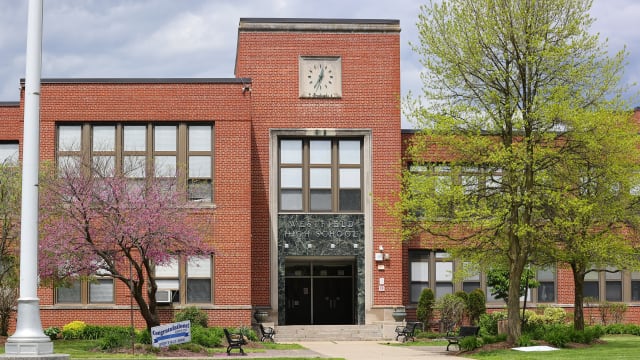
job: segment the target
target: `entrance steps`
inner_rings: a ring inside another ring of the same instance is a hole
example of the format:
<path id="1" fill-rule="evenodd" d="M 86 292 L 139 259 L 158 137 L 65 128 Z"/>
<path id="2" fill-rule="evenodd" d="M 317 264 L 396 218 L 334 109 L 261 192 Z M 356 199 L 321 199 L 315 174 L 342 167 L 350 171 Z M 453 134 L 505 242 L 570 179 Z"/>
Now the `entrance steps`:
<path id="1" fill-rule="evenodd" d="M 276 326 L 275 330 L 276 334 L 275 338 L 276 342 L 285 343 L 305 341 L 354 341 L 377 340 L 383 339 L 383 334 L 381 325 L 371 324 L 373 325 L 292 325 Z"/>

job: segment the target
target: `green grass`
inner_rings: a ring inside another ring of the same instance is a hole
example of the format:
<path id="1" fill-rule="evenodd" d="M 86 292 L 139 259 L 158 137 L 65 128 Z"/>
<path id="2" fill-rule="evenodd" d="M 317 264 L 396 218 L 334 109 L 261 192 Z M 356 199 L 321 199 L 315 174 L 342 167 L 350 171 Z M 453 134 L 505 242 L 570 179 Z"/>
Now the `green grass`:
<path id="1" fill-rule="evenodd" d="M 625 359 L 638 359 L 640 350 L 640 337 L 627 335 L 621 335 L 619 336 L 607 336 L 602 339 L 605 343 L 582 348 L 570 349 L 562 349 L 554 351 L 540 352 L 524 352 L 513 350 L 499 350 L 482 352 L 464 357 L 479 359 L 505 360 L 509 359 L 546 360 L 581 359 L 590 359 L 599 360 L 604 359 L 608 360 Z"/>
<path id="2" fill-rule="evenodd" d="M 124 353 L 101 352 L 95 350 L 99 344 L 99 340 L 56 340 L 54 343 L 54 352 L 60 354 L 69 354 L 71 359 L 162 359 L 162 357 L 158 357 L 154 354 L 145 353 L 144 349 L 140 349 L 137 344 L 135 355 Z M 274 343 L 260 343 L 262 348 L 244 347 L 245 352 L 256 353 L 264 352 L 267 350 L 297 350 L 305 348 L 298 344 Z M 277 358 L 272 357 L 268 358 L 254 358 L 254 360 L 307 360 L 312 358 Z M 226 352 L 226 347 L 217 347 L 219 348 L 208 349 L 209 354 Z M 4 347 L 0 347 L 0 353 L 4 353 Z M 201 357 L 208 357 L 204 353 Z M 345 360 L 343 359 L 332 359 L 335 360 Z M 131 350 L 129 348 L 122 350 Z"/>

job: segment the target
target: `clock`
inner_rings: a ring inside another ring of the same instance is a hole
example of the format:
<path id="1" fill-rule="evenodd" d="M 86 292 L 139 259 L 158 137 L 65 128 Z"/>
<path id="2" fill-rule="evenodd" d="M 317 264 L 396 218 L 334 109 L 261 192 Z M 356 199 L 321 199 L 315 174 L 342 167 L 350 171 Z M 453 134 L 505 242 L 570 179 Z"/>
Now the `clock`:
<path id="1" fill-rule="evenodd" d="M 302 98 L 339 98 L 342 96 L 341 81 L 341 57 L 312 57 L 304 56 L 299 58 L 299 96 Z"/>

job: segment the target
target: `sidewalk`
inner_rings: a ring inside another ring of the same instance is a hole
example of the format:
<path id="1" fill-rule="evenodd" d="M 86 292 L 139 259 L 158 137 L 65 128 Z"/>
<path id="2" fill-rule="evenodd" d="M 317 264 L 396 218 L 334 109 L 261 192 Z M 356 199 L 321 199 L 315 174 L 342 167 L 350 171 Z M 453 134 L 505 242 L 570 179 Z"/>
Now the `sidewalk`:
<path id="1" fill-rule="evenodd" d="M 241 356 L 234 350 L 231 357 L 224 354 L 224 358 L 254 358 L 287 357 L 330 358 L 343 358 L 347 360 L 389 360 L 434 359 L 444 359 L 453 360 L 462 358 L 451 355 L 453 351 L 447 352 L 445 346 L 391 346 L 385 345 L 383 341 L 316 341 L 312 342 L 295 342 L 306 348 L 305 350 L 267 350 L 266 352 L 250 353 L 246 356 Z"/>

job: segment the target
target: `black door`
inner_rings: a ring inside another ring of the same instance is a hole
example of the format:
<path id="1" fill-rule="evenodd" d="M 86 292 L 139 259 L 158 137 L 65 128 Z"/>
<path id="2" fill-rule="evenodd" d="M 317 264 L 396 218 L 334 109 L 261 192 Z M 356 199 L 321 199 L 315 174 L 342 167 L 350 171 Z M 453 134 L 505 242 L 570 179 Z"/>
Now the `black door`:
<path id="1" fill-rule="evenodd" d="M 313 324 L 353 324 L 353 311 L 352 278 L 314 278 L 313 287 Z"/>
<path id="2" fill-rule="evenodd" d="M 285 320 L 287 325 L 302 325 L 311 324 L 311 277 L 305 278 L 287 278 L 285 281 L 285 302 L 286 300 Z"/>
<path id="3" fill-rule="evenodd" d="M 354 263 L 350 261 L 337 262 L 319 261 L 298 261 L 287 263 L 285 267 L 285 325 L 337 324 L 354 324 L 354 282 L 353 273 Z"/>

